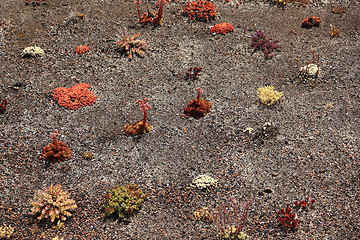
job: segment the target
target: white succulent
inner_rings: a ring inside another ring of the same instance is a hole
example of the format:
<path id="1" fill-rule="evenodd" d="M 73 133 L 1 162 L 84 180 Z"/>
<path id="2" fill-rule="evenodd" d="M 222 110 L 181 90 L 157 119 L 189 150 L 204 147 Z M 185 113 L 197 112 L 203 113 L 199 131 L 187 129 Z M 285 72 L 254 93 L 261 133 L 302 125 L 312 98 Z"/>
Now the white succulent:
<path id="1" fill-rule="evenodd" d="M 199 175 L 193 180 L 191 185 L 194 187 L 199 188 L 197 189 L 203 190 L 213 186 L 216 186 L 218 181 L 215 179 L 209 176 L 205 175 Z"/>

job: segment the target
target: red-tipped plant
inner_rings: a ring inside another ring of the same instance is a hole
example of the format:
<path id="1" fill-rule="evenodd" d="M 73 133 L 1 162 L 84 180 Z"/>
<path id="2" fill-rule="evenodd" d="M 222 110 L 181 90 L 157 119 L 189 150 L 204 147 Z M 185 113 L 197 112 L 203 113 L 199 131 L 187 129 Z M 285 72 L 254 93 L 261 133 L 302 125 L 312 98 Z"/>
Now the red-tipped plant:
<path id="1" fill-rule="evenodd" d="M 42 154 L 44 158 L 44 159 L 49 160 L 53 162 L 59 162 L 67 160 L 65 159 L 70 159 L 72 155 L 72 151 L 67 147 L 65 143 L 58 141 L 57 140 L 57 136 L 61 135 L 59 134 L 57 129 L 56 129 L 50 134 L 50 138 L 52 138 L 53 142 L 49 144 L 42 150 Z"/>
<path id="2" fill-rule="evenodd" d="M 140 10 L 140 4 L 143 2 L 140 0 L 134 0 L 134 2 L 137 6 L 138 16 L 139 14 L 139 21 L 141 17 Z"/>
<path id="3" fill-rule="evenodd" d="M 197 93 L 197 98 L 189 102 L 189 104 L 185 107 L 184 112 L 189 116 L 191 116 L 195 118 L 199 118 L 203 117 L 210 111 L 211 103 L 207 100 L 200 99 L 200 97 L 203 92 L 203 91 L 200 87 L 196 89 Z"/>
<path id="4" fill-rule="evenodd" d="M 144 112 L 144 116 L 142 121 L 139 121 L 137 122 L 133 125 L 129 124 L 129 123 L 124 126 L 124 133 L 127 135 L 134 135 L 141 134 L 152 131 L 152 127 L 148 124 L 146 120 L 147 118 L 147 110 L 151 108 L 151 106 L 147 103 L 148 99 L 149 98 L 146 98 L 143 100 L 140 99 L 135 102 L 140 104 L 140 110 Z"/>
<path id="5" fill-rule="evenodd" d="M 163 0 L 158 0 L 156 4 L 154 4 L 159 6 L 159 10 L 157 16 L 154 20 L 153 24 L 156 25 L 160 25 L 162 20 L 163 11 L 163 7 L 165 7 L 168 2 L 169 1 Z"/>

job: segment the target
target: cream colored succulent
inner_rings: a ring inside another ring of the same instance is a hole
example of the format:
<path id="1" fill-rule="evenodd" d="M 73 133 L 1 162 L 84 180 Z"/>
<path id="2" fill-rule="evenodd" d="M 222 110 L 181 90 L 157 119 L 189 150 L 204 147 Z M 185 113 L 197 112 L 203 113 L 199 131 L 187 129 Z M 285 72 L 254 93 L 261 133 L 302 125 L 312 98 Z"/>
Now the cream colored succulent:
<path id="1" fill-rule="evenodd" d="M 39 47 L 35 46 L 29 46 L 31 47 L 27 47 L 22 51 L 21 56 L 24 57 L 42 57 L 44 55 L 44 51 Z"/>
<path id="2" fill-rule="evenodd" d="M 268 106 L 272 105 L 279 101 L 283 95 L 283 94 L 284 93 L 275 91 L 273 86 L 265 86 L 267 87 L 259 88 L 257 91 L 257 93 L 262 103 L 266 104 Z"/>
<path id="3" fill-rule="evenodd" d="M 217 180 L 209 176 L 205 175 L 199 175 L 193 180 L 191 186 L 198 188 L 198 189 L 203 190 L 213 186 L 217 186 Z"/>
<path id="4" fill-rule="evenodd" d="M 217 237 L 218 237 L 219 240 L 243 240 L 250 239 L 248 235 L 242 232 L 238 232 L 240 233 L 236 236 L 233 235 L 236 234 L 236 227 L 232 226 L 227 226 L 223 234 L 219 233 Z"/>
<path id="5" fill-rule="evenodd" d="M 0 226 L 0 239 L 9 239 L 13 233 L 14 232 L 14 228 L 12 227 L 10 226 L 12 225 L 6 226 L 4 223 L 3 226 Z"/>

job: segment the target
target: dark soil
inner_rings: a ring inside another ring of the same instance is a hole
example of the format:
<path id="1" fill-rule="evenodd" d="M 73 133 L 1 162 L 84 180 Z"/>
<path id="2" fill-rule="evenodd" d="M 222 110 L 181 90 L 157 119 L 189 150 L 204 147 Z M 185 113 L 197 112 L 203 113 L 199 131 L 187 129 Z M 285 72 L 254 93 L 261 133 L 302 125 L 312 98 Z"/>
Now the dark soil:
<path id="1" fill-rule="evenodd" d="M 193 212 L 203 207 L 216 208 L 233 196 L 238 202 L 253 199 L 243 231 L 254 239 L 360 239 L 360 163 L 359 158 L 360 94 L 360 1 L 335 1 L 346 8 L 346 14 L 331 13 L 332 2 L 311 2 L 305 7 L 294 4 L 281 7 L 263 0 L 245 1 L 238 6 L 233 2 L 215 1 L 218 17 L 212 22 L 191 22 L 181 13 L 186 1 L 171 1 L 164 9 L 163 24 L 158 27 L 138 25 L 136 5 L 130 0 L 48 0 L 46 5 L 27 6 L 24 0 L 8 0 L 0 2 L 0 97 L 8 100 L 7 110 L 0 115 L 0 223 L 11 224 L 15 229 L 12 239 L 50 239 L 56 236 L 72 239 L 215 239 L 218 231 L 215 223 L 206 223 L 192 220 Z M 39 222 L 31 213 L 31 202 L 37 190 L 59 183 L 76 201 L 78 207 L 62 231 L 52 229 L 50 222 Z M 125 185 L 136 182 L 149 198 L 138 213 L 125 221 L 104 218 L 103 203 L 105 194 L 114 185 Z M 96 97 L 96 104 L 73 110 L 61 107 L 50 97 L 54 88 L 69 87 L 82 82 L 89 84 Z M 131 36 L 139 32 L 149 46 L 143 58 L 135 56 L 131 61 L 114 50 L 115 41 L 119 41 L 124 27 Z M 276 216 L 279 209 L 308 197 L 316 202 L 306 211 L 295 211 L 300 222 L 296 231 L 288 231 L 280 227 Z M 50 133 L 57 128 L 61 136 L 57 139 L 67 144 L 73 152 L 71 159 L 60 163 L 46 162 L 41 155 L 42 149 L 51 142 Z M 148 123 L 155 128 L 149 133 L 134 137 L 123 135 L 123 126 L 141 120 L 143 115 L 135 101 L 149 97 Z M 299 80 L 296 58 L 303 64 L 312 59 L 311 49 L 320 54 L 321 76 L 315 85 Z M 267 36 L 280 41 L 281 49 L 274 52 L 272 59 L 266 60 L 262 51 L 253 52 L 250 46 L 252 33 L 262 30 Z M 203 89 L 202 97 L 212 103 L 210 112 L 202 119 L 188 118 L 184 113 L 184 107 L 195 98 L 197 86 Z M 271 108 L 261 104 L 257 96 L 257 89 L 270 84 L 284 93 L 282 100 Z M 192 179 L 201 174 L 206 174 L 218 180 L 218 186 L 207 191 L 199 191 L 191 186 Z M 209 26 L 226 21 L 234 25 L 234 31 L 225 35 L 209 35 Z M 43 58 L 21 58 L 21 52 L 26 46 L 40 46 L 46 52 Z M 301 21 L 310 16 L 321 17 L 321 26 L 309 29 L 301 27 Z M 202 67 L 198 79 L 187 79 L 185 73 L 192 67 Z M 78 45 L 87 45 L 92 51 L 80 55 L 73 52 Z M 341 31 L 340 37 L 329 38 L 330 23 Z M 140 5 L 141 12 L 157 9 L 152 1 Z M 94 158 L 90 160 L 84 159 L 82 154 L 93 150 Z M 255 129 L 253 134 L 243 132 L 248 126 Z M 268 122 L 272 123 L 270 130 L 264 131 L 263 126 Z M 77 17 L 78 12 L 85 15 L 84 21 Z"/>

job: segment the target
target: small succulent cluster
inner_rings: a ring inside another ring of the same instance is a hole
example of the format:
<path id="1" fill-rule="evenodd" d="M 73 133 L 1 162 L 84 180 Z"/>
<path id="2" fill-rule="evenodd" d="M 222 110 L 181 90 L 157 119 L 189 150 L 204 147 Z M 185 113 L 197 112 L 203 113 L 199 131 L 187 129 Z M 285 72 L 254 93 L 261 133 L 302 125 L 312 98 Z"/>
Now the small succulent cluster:
<path id="1" fill-rule="evenodd" d="M 300 67 L 298 59 L 296 59 L 297 63 L 297 68 L 299 72 L 299 73 L 298 77 L 302 80 L 308 82 L 311 86 L 315 86 L 319 77 L 321 72 L 320 65 L 320 56 L 321 55 L 317 54 L 317 58 L 316 60 L 315 54 L 315 50 L 312 50 L 312 63 L 311 63 L 308 61 L 307 60 L 306 64 Z"/>
<path id="2" fill-rule="evenodd" d="M 0 239 L 9 239 L 12 235 L 14 231 L 14 228 L 12 227 L 10 226 L 12 225 L 6 226 L 4 223 L 3 226 L 0 226 Z"/>
<path id="3" fill-rule="evenodd" d="M 204 207 L 200 209 L 194 211 L 194 219 L 198 221 L 209 222 L 209 223 L 214 221 L 214 216 L 213 218 L 212 210 L 207 207 Z"/>
<path id="4" fill-rule="evenodd" d="M 49 144 L 42 150 L 42 154 L 45 160 L 48 160 L 52 162 L 59 162 L 67 160 L 65 159 L 70 159 L 72 155 L 72 151 L 69 149 L 65 143 L 61 142 L 56 139 L 60 134 L 59 134 L 57 129 L 56 129 L 51 133 L 50 137 L 53 141 Z"/>
<path id="5" fill-rule="evenodd" d="M 32 5 L 34 6 L 39 5 L 43 5 L 47 4 L 47 0 L 25 0 L 25 4 L 28 5 Z"/>
<path id="6" fill-rule="evenodd" d="M 347 10 L 345 6 L 332 6 L 331 12 L 335 14 L 339 14 L 341 16 L 345 13 L 346 13 Z"/>
<path id="7" fill-rule="evenodd" d="M 241 230 L 243 229 L 252 200 L 251 199 L 243 203 L 242 206 L 243 211 L 241 215 L 239 212 L 241 206 L 236 202 L 234 198 L 229 198 L 230 204 L 223 204 L 217 208 L 217 211 L 215 216 L 215 220 L 218 227 L 219 232 L 217 238 L 223 240 L 244 240 L 250 238 Z"/>
<path id="8" fill-rule="evenodd" d="M 39 190 L 36 195 L 34 201 L 30 203 L 33 205 L 32 212 L 33 214 L 38 215 L 37 219 L 39 220 L 46 219 L 50 219 L 51 222 L 53 222 L 57 219 L 61 221 L 66 221 L 67 217 L 71 217 L 73 215 L 69 212 L 73 210 L 77 207 L 74 200 L 69 199 L 69 192 L 61 190 L 61 185 L 52 186 L 52 185 L 48 188 L 44 188 L 43 190 Z"/>
<path id="9" fill-rule="evenodd" d="M 60 106 L 73 110 L 75 110 L 81 107 L 92 105 L 96 102 L 96 98 L 97 98 L 90 90 L 89 92 L 90 85 L 86 83 L 81 83 L 75 85 L 70 88 L 60 87 L 53 90 L 53 94 L 52 95 L 53 99 L 57 101 L 59 105 Z"/>
<path id="10" fill-rule="evenodd" d="M 191 67 L 191 69 L 190 67 L 187 73 L 186 71 L 186 79 L 190 79 L 194 80 L 198 79 L 199 74 L 202 70 L 202 68 L 195 67 Z"/>
<path id="11" fill-rule="evenodd" d="M 57 236 L 51 239 L 54 240 L 64 240 L 64 238 L 62 238 L 64 237 L 60 238 Z"/>
<path id="12" fill-rule="evenodd" d="M 186 15 L 190 20 L 205 21 L 215 19 L 216 15 L 215 8 L 216 6 L 212 3 L 206 0 L 197 0 L 199 1 L 187 2 L 185 7 L 183 9 L 185 17 Z"/>
<path id="13" fill-rule="evenodd" d="M 35 46 L 29 46 L 31 47 L 27 47 L 22 51 L 21 55 L 23 58 L 28 57 L 42 57 L 44 55 L 44 51 L 39 47 Z"/>
<path id="14" fill-rule="evenodd" d="M 131 60 L 136 53 L 138 56 L 142 56 L 145 54 L 144 50 L 147 45 L 144 40 L 138 40 L 137 38 L 139 37 L 140 33 L 138 33 L 132 36 L 133 37 L 128 36 L 126 31 L 124 30 L 122 37 L 121 35 L 122 40 L 116 42 L 116 48 L 123 54 L 127 55 L 130 60 Z"/>
<path id="15" fill-rule="evenodd" d="M 331 24 L 330 25 L 330 29 L 329 33 L 331 38 L 338 37 L 340 36 L 340 30 Z"/>
<path id="16" fill-rule="evenodd" d="M 309 17 L 305 18 L 302 22 L 302 27 L 305 28 L 309 28 L 316 27 L 320 25 L 321 21 L 319 17 Z"/>
<path id="17" fill-rule="evenodd" d="M 132 124 L 127 123 L 124 127 L 124 134 L 129 135 L 134 135 L 143 134 L 149 132 L 153 129 L 147 122 L 147 110 L 151 108 L 151 106 L 147 103 L 148 99 L 149 98 L 146 98 L 143 100 L 140 99 L 136 101 L 137 104 L 138 102 L 140 106 L 140 110 L 144 112 L 143 120 L 139 121 L 132 125 Z"/>
<path id="18" fill-rule="evenodd" d="M 295 230 L 299 223 L 298 218 L 299 217 L 295 215 L 297 214 L 292 213 L 292 209 L 289 207 L 284 208 L 286 209 L 282 209 L 278 211 L 278 216 L 279 214 L 278 220 L 283 227 L 288 229 Z"/>
<path id="19" fill-rule="evenodd" d="M 251 34 L 252 38 L 252 41 L 251 46 L 254 50 L 255 51 L 259 50 L 263 52 L 265 56 L 265 59 L 271 59 L 273 56 L 273 54 L 270 54 L 275 50 L 277 50 L 282 47 L 276 43 L 280 42 L 278 41 L 280 40 L 272 40 L 272 38 L 267 39 L 265 34 L 261 31 L 260 30 L 255 33 L 256 34 Z"/>
<path id="20" fill-rule="evenodd" d="M 278 211 L 278 220 L 280 224 L 283 228 L 288 229 L 295 231 L 296 230 L 299 223 L 298 217 L 294 212 L 293 214 L 293 209 L 289 207 L 289 204 L 287 204 L 287 207 Z M 301 201 L 294 201 L 294 209 L 302 210 L 306 210 L 316 201 L 313 199 L 309 200 L 308 196 L 305 200 Z"/>
<path id="21" fill-rule="evenodd" d="M 87 160 L 91 160 L 93 157 L 93 152 L 91 151 L 87 151 L 83 153 L 83 158 Z"/>
<path id="22" fill-rule="evenodd" d="M 217 186 L 217 180 L 207 175 L 200 175 L 196 177 L 192 180 L 191 186 L 196 188 L 200 190 L 205 190 L 212 187 Z"/>
<path id="23" fill-rule="evenodd" d="M 7 107 L 7 102 L 8 104 L 7 100 L 0 98 L 0 113 L 4 113 Z"/>
<path id="24" fill-rule="evenodd" d="M 265 86 L 267 87 L 259 88 L 257 91 L 257 93 L 262 103 L 268 106 L 270 106 L 276 103 L 280 100 L 284 93 L 275 91 L 273 86 Z"/>
<path id="25" fill-rule="evenodd" d="M 186 115 L 196 118 L 200 118 L 203 117 L 210 111 L 211 105 L 210 101 L 201 99 L 200 98 L 201 93 L 203 93 L 202 89 L 200 87 L 196 89 L 197 93 L 197 99 L 195 99 L 189 102 L 187 106 L 185 107 L 184 111 Z"/>
<path id="26" fill-rule="evenodd" d="M 233 31 L 234 29 L 233 25 L 229 23 L 220 23 L 215 25 L 210 28 L 210 33 L 215 34 L 221 34 L 226 35 L 228 33 Z"/>
<path id="27" fill-rule="evenodd" d="M 296 207 L 300 209 L 306 209 L 310 207 L 314 202 L 315 204 L 315 199 L 311 199 L 310 202 L 308 197 L 306 197 L 305 200 L 299 201 L 294 201 L 294 203 L 295 207 Z"/>
<path id="28" fill-rule="evenodd" d="M 119 187 L 115 185 L 105 196 L 105 202 L 102 207 L 105 209 L 105 216 L 110 216 L 116 214 L 121 219 L 129 217 L 138 211 L 147 198 L 147 195 L 143 193 L 137 184 L 128 184 L 126 187 L 122 186 Z"/>
<path id="29" fill-rule="evenodd" d="M 77 47 L 73 50 L 78 54 L 82 54 L 86 52 L 90 51 L 89 47 L 88 47 L 84 45 L 81 45 Z"/>

